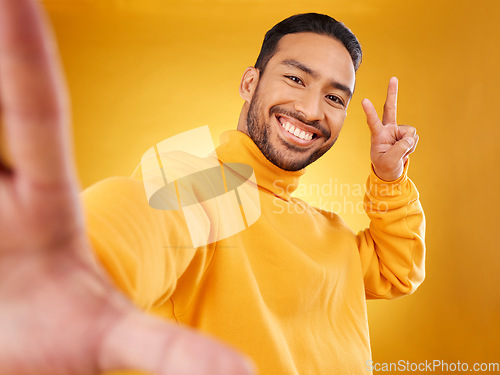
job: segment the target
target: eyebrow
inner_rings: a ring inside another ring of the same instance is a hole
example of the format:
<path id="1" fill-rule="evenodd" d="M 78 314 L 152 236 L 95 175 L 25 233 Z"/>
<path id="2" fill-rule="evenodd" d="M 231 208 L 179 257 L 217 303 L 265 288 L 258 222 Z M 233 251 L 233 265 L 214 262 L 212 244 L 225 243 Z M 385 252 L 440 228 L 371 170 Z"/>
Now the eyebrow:
<path id="1" fill-rule="evenodd" d="M 292 59 L 282 61 L 282 65 L 287 65 L 298 69 L 302 71 L 316 79 L 320 77 L 320 74 L 312 69 L 297 61 Z M 329 81 L 330 85 L 330 86 L 343 91 L 351 98 L 353 94 L 353 93 L 349 87 L 334 80 Z"/>

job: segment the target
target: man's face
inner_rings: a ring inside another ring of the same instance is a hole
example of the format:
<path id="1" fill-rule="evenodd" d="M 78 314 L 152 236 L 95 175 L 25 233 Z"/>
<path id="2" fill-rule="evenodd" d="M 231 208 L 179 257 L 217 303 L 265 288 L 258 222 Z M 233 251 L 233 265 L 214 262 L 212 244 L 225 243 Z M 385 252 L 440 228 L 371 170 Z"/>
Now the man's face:
<path id="1" fill-rule="evenodd" d="M 355 72 L 351 58 L 345 47 L 337 40 L 331 37 L 308 32 L 285 35 L 279 42 L 277 52 L 270 60 L 264 72 L 259 78 L 249 105 L 246 125 L 248 133 L 269 161 L 283 169 L 293 171 L 303 168 L 323 155 L 336 142 L 347 113 L 347 108 L 355 85 Z"/>

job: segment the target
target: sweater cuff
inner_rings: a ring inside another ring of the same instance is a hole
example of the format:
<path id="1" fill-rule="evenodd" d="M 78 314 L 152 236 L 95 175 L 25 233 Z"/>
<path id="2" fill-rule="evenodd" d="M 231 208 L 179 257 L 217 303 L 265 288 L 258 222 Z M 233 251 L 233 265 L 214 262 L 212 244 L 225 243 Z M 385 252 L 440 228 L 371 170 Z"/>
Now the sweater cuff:
<path id="1" fill-rule="evenodd" d="M 407 194 L 406 188 L 408 187 L 408 179 L 407 174 L 410 162 L 410 159 L 408 158 L 404 166 L 403 172 L 399 178 L 393 181 L 386 181 L 379 178 L 374 171 L 373 164 L 371 166 L 371 170 L 370 175 L 367 182 L 367 191 L 372 197 L 377 198 L 398 197 Z"/>

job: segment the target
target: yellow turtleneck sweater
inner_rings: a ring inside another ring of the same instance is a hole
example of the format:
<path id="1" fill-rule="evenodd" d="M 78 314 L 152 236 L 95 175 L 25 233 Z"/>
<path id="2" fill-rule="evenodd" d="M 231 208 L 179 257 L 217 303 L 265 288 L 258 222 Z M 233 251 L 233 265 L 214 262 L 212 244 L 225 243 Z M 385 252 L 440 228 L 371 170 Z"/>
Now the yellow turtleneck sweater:
<path id="1" fill-rule="evenodd" d="M 415 186 L 406 176 L 407 169 L 397 181 L 387 183 L 379 179 L 372 171 L 368 179 L 365 201 L 371 221 L 369 228 L 355 235 L 336 214 L 312 208 L 302 201 L 290 196 L 303 172 L 285 172 L 268 161 L 249 137 L 237 130 L 223 134 L 221 146 L 216 150 L 219 160 L 225 163 L 246 163 L 253 167 L 259 188 L 261 215 L 257 221 L 242 232 L 214 243 L 193 249 L 184 217 L 181 211 L 164 211 L 152 209 L 147 203 L 140 172 L 130 178 L 110 178 L 91 187 L 83 193 L 89 234 L 97 255 L 117 285 L 141 308 L 175 322 L 188 325 L 228 343 L 251 356 L 256 363 L 260 374 L 367 374 L 367 361 L 371 359 L 365 298 L 393 298 L 413 292 L 424 278 L 424 216 Z"/>

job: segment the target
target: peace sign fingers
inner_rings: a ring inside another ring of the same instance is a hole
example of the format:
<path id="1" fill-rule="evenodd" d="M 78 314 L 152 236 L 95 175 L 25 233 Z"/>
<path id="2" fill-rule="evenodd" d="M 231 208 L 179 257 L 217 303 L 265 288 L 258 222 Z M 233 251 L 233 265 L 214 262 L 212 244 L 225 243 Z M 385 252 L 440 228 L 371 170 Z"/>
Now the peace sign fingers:
<path id="1" fill-rule="evenodd" d="M 403 171 L 407 157 L 415 148 L 418 137 L 416 137 L 416 129 L 412 127 L 397 124 L 397 111 L 398 79 L 393 76 L 389 81 L 386 100 L 384 107 L 382 121 L 378 117 L 376 110 L 371 102 L 367 99 L 362 100 L 362 105 L 366 115 L 368 125 L 371 132 L 371 158 L 374 169 L 377 175 L 385 181 L 392 181 L 398 179 Z"/>
<path id="2" fill-rule="evenodd" d="M 375 108 L 369 99 L 363 99 L 362 106 L 367 118 L 367 123 L 370 129 L 372 136 L 378 136 L 384 129 L 384 125 L 397 125 L 397 106 L 398 84 L 398 80 L 396 77 L 392 77 L 389 81 L 386 100 L 385 102 L 382 121 L 379 118 Z"/>

